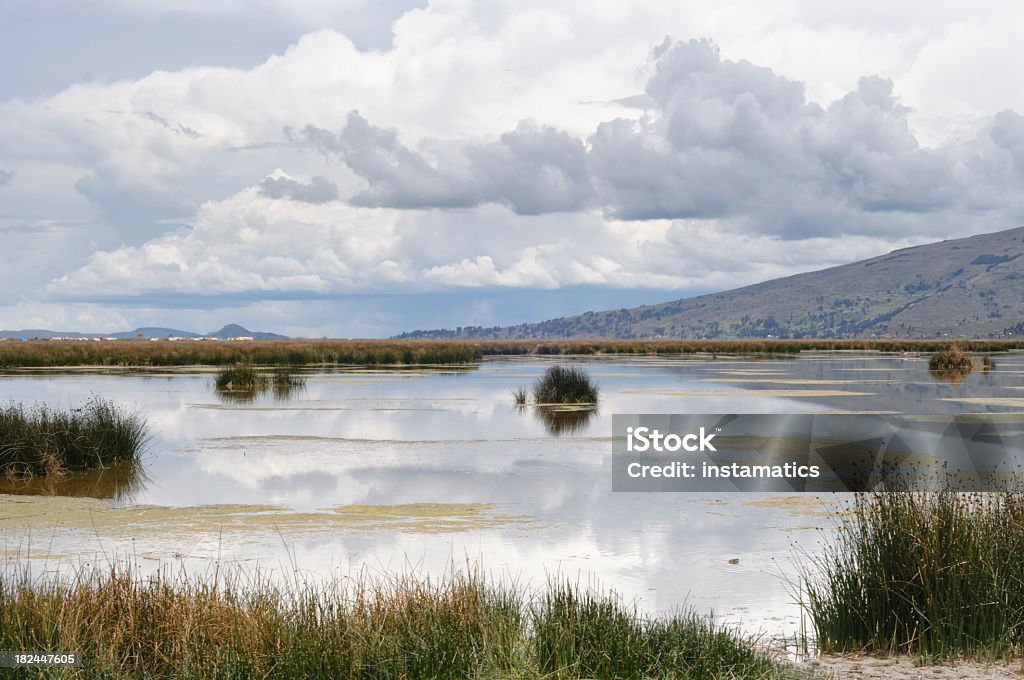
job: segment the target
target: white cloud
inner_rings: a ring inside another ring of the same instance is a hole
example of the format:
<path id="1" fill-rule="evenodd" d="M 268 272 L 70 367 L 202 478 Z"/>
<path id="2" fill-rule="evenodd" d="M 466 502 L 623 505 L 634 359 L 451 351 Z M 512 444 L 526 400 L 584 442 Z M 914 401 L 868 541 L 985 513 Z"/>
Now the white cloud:
<path id="1" fill-rule="evenodd" d="M 87 298 L 166 295 L 333 294 L 471 287 L 555 288 L 567 286 L 653 287 L 683 290 L 723 287 L 832 264 L 913 242 L 1013 226 L 1024 217 L 1024 124 L 1024 87 L 1014 87 L 1017 31 L 1024 9 L 997 3 L 865 2 L 838 8 L 804 0 L 773 6 L 751 2 L 483 2 L 440 0 L 400 15 L 391 46 L 369 51 L 334 27 L 340 16 L 377 12 L 373 3 L 307 0 L 295 11 L 285 3 L 168 3 L 161 0 L 117 0 L 131 11 L 226 16 L 276 16 L 310 29 L 293 46 L 250 68 L 196 66 L 112 82 L 82 83 L 36 101 L 0 100 L 0 124 L 16 133 L 0 137 L 5 199 L 2 225 L 70 221 L 93 225 L 92 241 L 75 237 L 61 269 L 51 253 L 39 269 L 53 279 L 44 295 Z M 28 240 L 19 272 L 30 271 L 38 241 Z M 11 272 L 4 271 L 0 283 L 30 297 Z M 397 1 L 378 11 L 391 17 L 407 8 Z M 721 48 L 721 58 L 707 44 L 687 40 L 705 35 Z M 666 34 L 685 38 L 658 48 Z"/>

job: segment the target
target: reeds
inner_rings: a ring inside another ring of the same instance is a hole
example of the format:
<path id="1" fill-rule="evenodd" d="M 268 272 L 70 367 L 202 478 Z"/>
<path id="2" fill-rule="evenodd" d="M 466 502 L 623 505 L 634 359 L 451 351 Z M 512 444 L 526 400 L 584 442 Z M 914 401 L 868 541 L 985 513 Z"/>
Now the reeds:
<path id="1" fill-rule="evenodd" d="M 548 368 L 540 379 L 536 381 L 533 387 L 534 400 L 538 404 L 596 404 L 599 396 L 599 388 L 591 379 L 588 373 L 580 367 L 557 365 Z"/>
<path id="2" fill-rule="evenodd" d="M 514 355 L 625 355 L 753 354 L 788 357 L 803 351 L 835 351 L 848 350 L 898 352 L 902 351 L 935 352 L 957 345 L 966 352 L 997 352 L 1024 348 L 1024 339 L 976 340 L 780 339 L 708 340 L 686 339 L 451 340 L 261 340 L 249 342 L 216 342 L 125 340 L 98 342 L 37 340 L 28 342 L 0 341 L 0 368 L 33 368 L 84 366 L 218 366 L 238 364 L 263 365 L 385 366 L 454 365 L 473 364 L 485 356 Z"/>
<path id="3" fill-rule="evenodd" d="M 145 579 L 132 576 L 130 568 L 83 569 L 69 578 L 30 579 L 25 568 L 8 568 L 0 580 L 0 650 L 80 650 L 85 663 L 80 677 L 129 678 L 321 678 L 390 680 L 421 678 L 792 678 L 795 672 L 709 620 L 689 614 L 651 620 L 614 598 L 567 584 L 552 584 L 545 592 L 531 595 L 516 587 L 490 583 L 477 572 L 454 572 L 437 580 L 410 577 L 360 578 L 282 587 L 256 575 L 175 576 L 165 573 Z"/>
<path id="4" fill-rule="evenodd" d="M 112 402 L 95 397 L 80 407 L 72 410 L 60 410 L 44 405 L 27 406 L 12 403 L 0 409 L 0 473 L 9 476 L 42 476 L 100 468 L 117 461 L 138 461 L 147 438 L 147 425 L 142 417 Z"/>
<path id="5" fill-rule="evenodd" d="M 290 367 L 279 366 L 268 372 L 249 365 L 237 365 L 220 370 L 214 380 L 214 388 L 220 396 L 229 401 L 238 401 L 245 402 L 252 401 L 263 394 L 272 393 L 277 399 L 282 400 L 292 397 L 294 393 L 305 388 L 306 378 L 295 373 Z"/>
<path id="6" fill-rule="evenodd" d="M 933 353 L 929 359 L 929 371 L 936 379 L 958 385 L 972 373 L 976 366 L 975 361 L 958 345 L 954 345 Z M 992 361 L 989 357 L 989 366 Z"/>
<path id="7" fill-rule="evenodd" d="M 1024 490 L 989 493 L 967 493 L 951 491 L 932 493 L 895 492 L 858 495 L 839 529 L 838 536 L 813 563 L 805 576 L 806 606 L 816 632 L 818 648 L 826 652 L 861 650 L 871 653 L 909 653 L 938 657 L 995 657 L 1021 653 L 1024 638 Z"/>

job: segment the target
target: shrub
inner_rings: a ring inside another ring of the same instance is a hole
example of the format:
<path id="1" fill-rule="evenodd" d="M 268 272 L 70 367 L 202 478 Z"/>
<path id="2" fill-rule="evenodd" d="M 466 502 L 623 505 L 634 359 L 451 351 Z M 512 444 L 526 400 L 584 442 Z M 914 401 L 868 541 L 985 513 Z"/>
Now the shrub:
<path id="1" fill-rule="evenodd" d="M 533 390 L 534 400 L 539 404 L 596 404 L 598 400 L 599 390 L 586 372 L 582 368 L 558 365 L 549 368 L 535 384 Z"/>

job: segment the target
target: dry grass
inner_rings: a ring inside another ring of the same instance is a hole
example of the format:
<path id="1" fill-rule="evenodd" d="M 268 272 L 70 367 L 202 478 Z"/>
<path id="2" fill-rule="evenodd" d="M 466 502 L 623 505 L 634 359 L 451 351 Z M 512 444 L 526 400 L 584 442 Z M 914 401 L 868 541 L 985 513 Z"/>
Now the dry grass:
<path id="1" fill-rule="evenodd" d="M 650 340 L 568 339 L 557 340 L 264 340 L 249 342 L 216 342 L 122 340 L 105 342 L 57 341 L 0 342 L 0 368 L 88 366 L 220 366 L 236 364 L 265 365 L 454 365 L 474 363 L 484 356 L 507 355 L 620 355 L 741 354 L 794 355 L 802 351 L 838 351 L 842 350 L 938 352 L 956 345 L 968 352 L 997 352 L 1024 348 L 1024 340 L 874 340 L 866 339 L 832 340 L 785 340 L 779 339 L 713 340 L 663 339 Z"/>
<path id="2" fill-rule="evenodd" d="M 102 678 L 311 678 L 397 680 L 428 678 L 726 678 L 797 678 L 795 672 L 707 619 L 690 614 L 650 620 L 612 595 L 603 595 L 568 584 L 552 583 L 543 593 L 530 595 L 519 588 L 489 583 L 478 572 L 454 572 L 438 580 L 404 577 L 344 579 L 316 586 L 298 583 L 286 588 L 242 572 L 201 577 L 165 574 L 147 579 L 133 577 L 129 569 L 84 569 L 68 578 L 48 576 L 36 581 L 15 565 L 0 576 L 0 650 L 81 650 L 85 667 L 69 677 Z"/>

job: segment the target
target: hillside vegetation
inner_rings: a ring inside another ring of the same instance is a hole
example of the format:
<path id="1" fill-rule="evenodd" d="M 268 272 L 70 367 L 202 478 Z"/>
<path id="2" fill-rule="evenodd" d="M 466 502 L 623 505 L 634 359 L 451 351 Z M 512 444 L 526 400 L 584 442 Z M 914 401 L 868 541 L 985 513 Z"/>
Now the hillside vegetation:
<path id="1" fill-rule="evenodd" d="M 602 311 L 519 326 L 409 332 L 404 338 L 561 338 L 584 337 L 629 338 L 681 337 L 686 338 L 854 338 L 1018 337 L 1024 330 L 1024 227 L 898 250 L 879 257 L 727 291 L 636 308 Z"/>

